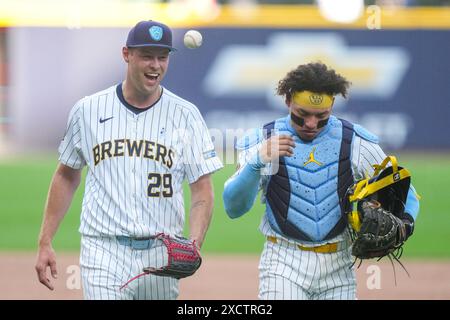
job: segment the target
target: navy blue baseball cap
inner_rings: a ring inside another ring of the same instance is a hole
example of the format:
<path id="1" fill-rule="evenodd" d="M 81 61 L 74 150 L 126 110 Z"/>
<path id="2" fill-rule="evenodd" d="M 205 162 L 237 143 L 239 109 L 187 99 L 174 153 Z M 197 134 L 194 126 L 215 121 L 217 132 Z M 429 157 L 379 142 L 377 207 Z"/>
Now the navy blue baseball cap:
<path id="1" fill-rule="evenodd" d="M 129 32 L 126 43 L 127 47 L 157 47 L 168 48 L 171 52 L 176 50 L 172 45 L 172 32 L 170 28 L 166 25 L 162 23 L 150 20 L 148 21 L 142 21 L 137 23 Z"/>

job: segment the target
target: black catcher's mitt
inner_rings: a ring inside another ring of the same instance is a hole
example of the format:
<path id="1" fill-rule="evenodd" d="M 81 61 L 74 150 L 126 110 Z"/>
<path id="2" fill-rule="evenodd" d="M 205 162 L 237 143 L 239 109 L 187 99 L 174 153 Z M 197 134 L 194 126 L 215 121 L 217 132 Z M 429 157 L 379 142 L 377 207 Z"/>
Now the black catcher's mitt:
<path id="1" fill-rule="evenodd" d="M 407 169 L 398 166 L 397 159 L 393 156 L 387 156 L 380 165 L 374 165 L 374 172 L 372 176 L 357 182 L 349 189 L 349 200 L 352 208 L 348 215 L 353 241 L 352 254 L 358 259 L 381 258 L 385 256 L 392 257 L 399 262 L 402 251 L 402 245 L 413 232 L 414 226 L 414 219 L 405 210 L 405 205 L 410 188 L 411 174 Z M 389 161 L 392 165 L 388 166 Z"/>
<path id="2" fill-rule="evenodd" d="M 155 238 L 161 240 L 167 248 L 168 262 L 166 266 L 159 268 L 148 267 L 143 269 L 144 273 L 160 276 L 170 277 L 178 279 L 184 278 L 193 275 L 201 265 L 202 260 L 195 241 L 190 240 L 183 237 L 174 237 L 164 234 L 160 234 Z"/>
<path id="3" fill-rule="evenodd" d="M 407 238 L 407 232 L 405 224 L 401 219 L 397 217 L 387 210 L 383 208 L 379 202 L 374 200 L 363 200 L 358 205 L 358 211 L 361 223 L 360 230 L 356 232 L 356 237 L 353 244 L 352 253 L 355 257 L 361 259 L 380 258 L 390 254 L 403 245 Z"/>

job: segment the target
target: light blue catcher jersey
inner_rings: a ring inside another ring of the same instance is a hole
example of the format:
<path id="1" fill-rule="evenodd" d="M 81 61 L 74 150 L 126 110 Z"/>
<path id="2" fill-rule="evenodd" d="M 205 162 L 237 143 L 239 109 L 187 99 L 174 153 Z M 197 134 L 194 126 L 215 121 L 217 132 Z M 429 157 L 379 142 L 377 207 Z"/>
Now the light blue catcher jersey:
<path id="1" fill-rule="evenodd" d="M 354 182 L 352 173 L 350 160 L 351 146 L 354 129 L 351 123 L 331 116 L 327 125 L 321 133 L 311 142 L 303 142 L 295 133 L 289 122 L 289 117 L 279 119 L 265 126 L 265 130 L 273 128 L 278 134 L 289 134 L 294 137 L 296 144 L 293 157 L 280 157 L 279 169 L 276 175 L 271 176 L 267 186 L 266 195 L 267 208 L 266 213 L 271 227 L 277 232 L 289 238 L 304 241 L 320 241 L 332 238 L 339 234 L 345 229 L 346 223 L 345 213 L 349 206 L 345 193 Z"/>
<path id="2" fill-rule="evenodd" d="M 346 227 L 343 212 L 346 208 L 345 193 L 352 180 L 357 181 L 372 175 L 374 171 L 373 166 L 382 162 L 387 157 L 378 144 L 378 138 L 363 127 L 332 117 L 323 131 L 311 142 L 301 141 L 290 124 L 289 117 L 272 122 L 264 128 L 277 130 L 274 134 L 286 133 L 296 138 L 297 147 L 294 164 L 288 161 L 292 168 L 286 167 L 286 158 L 281 158 L 281 169 L 275 177 L 270 174 L 278 170 L 270 163 L 261 168 L 254 168 L 255 163 L 259 166 L 257 154 L 266 137 L 263 128 L 255 129 L 249 132 L 237 141 L 236 148 L 239 152 L 239 170 L 225 182 L 224 201 L 228 216 L 234 218 L 241 216 L 250 210 L 257 196 L 258 189 L 262 189 L 261 200 L 266 209 L 261 221 L 260 230 L 264 236 L 295 240 L 304 245 L 341 241 L 347 236 L 344 231 Z M 318 193 L 333 184 L 320 178 L 325 179 L 325 171 L 327 177 L 334 181 L 341 209 L 341 217 L 327 234 L 323 227 L 328 221 L 328 229 L 333 223 L 329 215 L 337 205 L 324 201 L 336 200 L 334 192 Z M 336 154 L 340 139 L 339 157 L 326 160 L 322 157 L 327 145 L 320 142 L 323 136 L 329 136 L 331 141 L 335 141 L 333 149 Z M 411 186 L 406 204 L 406 211 L 415 219 L 418 213 L 418 201 Z M 304 205 L 306 213 L 296 207 L 291 209 L 291 197 L 296 202 Z M 253 175 L 252 170 L 256 176 L 256 182 L 249 184 L 248 174 Z M 304 216 L 305 224 L 299 223 L 296 210 Z M 238 203 L 232 196 L 236 193 L 235 189 L 239 190 Z M 309 225 L 310 236 L 303 225 Z M 312 177 L 309 182 L 305 180 L 307 176 Z M 335 128 L 341 128 L 340 132 Z"/>

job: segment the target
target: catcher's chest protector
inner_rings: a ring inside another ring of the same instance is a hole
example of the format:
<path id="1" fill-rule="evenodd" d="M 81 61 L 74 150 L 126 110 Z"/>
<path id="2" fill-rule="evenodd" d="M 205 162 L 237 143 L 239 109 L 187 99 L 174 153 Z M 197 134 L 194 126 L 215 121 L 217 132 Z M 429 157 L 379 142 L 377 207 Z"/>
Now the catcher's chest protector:
<path id="1" fill-rule="evenodd" d="M 352 174 L 350 157 L 353 132 L 353 125 L 347 121 L 338 119 L 332 116 L 323 131 L 310 143 L 303 142 L 294 134 L 296 144 L 293 157 L 281 157 L 278 173 L 270 178 L 266 193 L 268 218 L 271 225 L 276 231 L 288 237 L 303 241 L 321 241 L 335 237 L 343 231 L 347 223 L 345 213 L 348 203 L 345 197 L 346 190 L 354 183 Z M 264 129 L 274 128 L 280 134 L 286 133 L 290 134 L 295 133 L 289 123 L 289 117 L 267 124 Z"/>

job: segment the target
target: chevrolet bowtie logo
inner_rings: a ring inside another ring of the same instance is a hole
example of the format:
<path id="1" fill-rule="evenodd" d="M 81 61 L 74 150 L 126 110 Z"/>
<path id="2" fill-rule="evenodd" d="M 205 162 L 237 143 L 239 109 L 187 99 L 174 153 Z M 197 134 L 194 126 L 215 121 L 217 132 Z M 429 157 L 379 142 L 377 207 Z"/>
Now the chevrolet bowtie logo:
<path id="1" fill-rule="evenodd" d="M 314 163 L 320 166 L 324 165 L 323 164 L 319 162 L 316 160 L 315 160 L 314 156 L 314 152 L 316 148 L 314 147 L 310 153 L 309 156 L 309 160 L 304 163 L 304 167 L 305 166 L 310 163 Z"/>
<path id="2" fill-rule="evenodd" d="M 395 95 L 405 76 L 411 64 L 410 52 L 405 48 L 386 44 L 356 46 L 347 42 L 348 39 L 339 33 L 329 32 L 313 33 L 302 31 L 295 31 L 289 32 L 279 31 L 268 34 L 265 44 L 238 44 L 226 45 L 220 49 L 203 80 L 203 85 L 208 96 L 212 98 L 219 97 L 245 97 L 266 98 L 268 103 L 278 110 L 285 108 L 284 102 L 273 94 L 273 87 L 277 85 L 272 80 L 284 77 L 285 71 L 292 69 L 292 61 L 302 61 L 319 60 L 327 64 L 333 65 L 338 72 L 345 75 L 352 83 L 352 96 L 367 98 L 388 99 Z M 283 59 L 273 60 L 274 55 L 283 56 Z M 321 104 L 314 96 L 311 103 Z"/>

